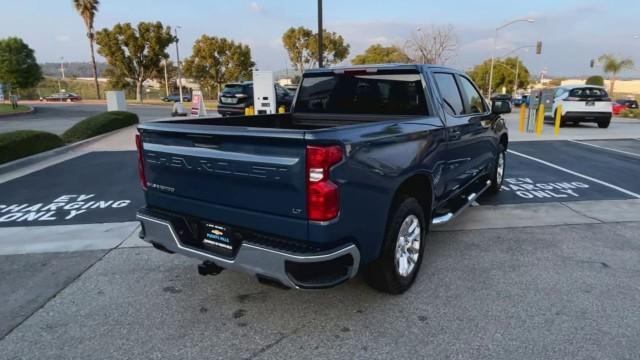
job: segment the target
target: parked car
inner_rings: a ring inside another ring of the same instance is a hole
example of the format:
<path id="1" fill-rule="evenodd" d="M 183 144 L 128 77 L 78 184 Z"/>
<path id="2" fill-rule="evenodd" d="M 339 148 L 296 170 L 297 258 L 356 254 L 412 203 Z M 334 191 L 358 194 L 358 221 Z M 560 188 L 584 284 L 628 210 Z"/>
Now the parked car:
<path id="1" fill-rule="evenodd" d="M 178 94 L 175 94 L 167 96 L 160 98 L 165 102 L 179 102 L 180 100 L 180 95 Z M 192 100 L 192 98 L 190 94 L 183 94 L 183 96 L 182 98 L 184 102 L 191 102 Z"/>
<path id="2" fill-rule="evenodd" d="M 42 99 L 46 102 L 68 102 L 81 101 L 82 99 L 80 96 L 74 93 L 68 92 L 58 92 L 60 93 L 55 93 L 51 95 L 47 96 Z"/>
<path id="3" fill-rule="evenodd" d="M 601 128 L 605 128 L 609 127 L 613 112 L 611 99 L 603 87 L 590 85 L 575 85 L 571 86 L 562 86 L 557 88 L 553 95 L 553 102 L 550 109 L 545 108 L 546 117 L 555 118 L 556 112 L 561 104 L 562 110 L 560 124 L 562 126 L 569 122 L 576 124 L 584 122 L 596 123 Z"/>
<path id="4" fill-rule="evenodd" d="M 238 115 L 245 115 L 245 108 L 254 105 L 253 92 L 253 81 L 245 81 L 247 82 L 235 83 L 230 83 L 225 85 L 219 96 L 218 103 L 218 113 L 223 116 Z M 293 94 L 279 84 L 274 84 L 276 96 L 276 109 L 283 105 L 285 106 L 285 111 L 289 111 L 293 100 Z"/>
<path id="5" fill-rule="evenodd" d="M 527 105 L 528 94 L 523 94 L 521 95 L 517 95 L 513 98 L 512 102 L 513 106 L 520 106 L 523 104 Z"/>
<path id="6" fill-rule="evenodd" d="M 140 237 L 160 250 L 200 259 L 199 274 L 214 275 L 225 269 L 239 270 L 255 276 L 264 283 L 292 288 L 314 289 L 334 286 L 354 277 L 360 270 L 375 289 L 394 294 L 402 293 L 412 285 L 419 272 L 431 226 L 448 222 L 476 200 L 484 192 L 498 193 L 504 177 L 508 133 L 502 114 L 510 110 L 508 102 L 496 99 L 489 105 L 465 72 L 433 65 L 388 65 L 306 70 L 291 113 L 152 122 L 139 125 L 137 138 L 139 179 L 145 192 L 146 206 L 138 211 L 137 218 L 141 223 Z"/>
<path id="7" fill-rule="evenodd" d="M 627 109 L 627 107 L 623 104 L 619 103 L 616 101 L 612 103 L 612 114 L 614 115 L 618 115 L 623 111 Z"/>
<path id="8" fill-rule="evenodd" d="M 619 115 L 623 110 L 628 109 L 638 109 L 639 105 L 637 101 L 633 99 L 618 99 L 613 102 L 613 114 L 615 115 Z"/>
<path id="9" fill-rule="evenodd" d="M 297 90 L 299 85 L 297 84 L 290 84 L 288 85 L 284 85 L 284 88 L 288 90 L 290 93 L 295 94 Z"/>

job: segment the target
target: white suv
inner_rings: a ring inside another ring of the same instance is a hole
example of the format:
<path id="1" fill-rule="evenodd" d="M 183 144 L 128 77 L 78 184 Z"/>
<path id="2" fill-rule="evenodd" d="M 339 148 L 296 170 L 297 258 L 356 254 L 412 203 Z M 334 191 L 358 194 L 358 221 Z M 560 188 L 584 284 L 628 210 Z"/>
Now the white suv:
<path id="1" fill-rule="evenodd" d="M 597 123 L 599 128 L 607 128 L 610 123 L 612 115 L 612 103 L 605 89 L 599 86 L 585 85 L 576 85 L 572 86 L 563 86 L 556 89 L 552 107 L 545 114 L 551 116 L 555 119 L 557 109 L 560 104 L 562 105 L 561 126 L 569 122 L 576 124 L 583 122 L 588 122 Z"/>

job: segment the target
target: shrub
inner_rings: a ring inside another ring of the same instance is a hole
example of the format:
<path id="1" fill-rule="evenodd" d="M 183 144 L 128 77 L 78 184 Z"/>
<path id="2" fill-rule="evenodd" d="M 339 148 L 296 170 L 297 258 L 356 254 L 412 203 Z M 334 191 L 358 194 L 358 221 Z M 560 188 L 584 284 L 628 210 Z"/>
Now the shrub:
<path id="1" fill-rule="evenodd" d="M 120 111 L 114 111 L 112 112 L 106 112 L 92 116 L 77 123 L 62 134 L 62 138 L 66 143 L 70 143 L 86 139 L 105 133 L 135 124 L 139 122 L 137 115 L 132 113 Z"/>
<path id="2" fill-rule="evenodd" d="M 598 75 L 593 75 L 595 76 L 590 76 L 590 77 L 586 79 L 586 85 L 604 86 L 604 81 L 603 77 Z"/>
<path id="3" fill-rule="evenodd" d="M 624 109 L 620 114 L 621 117 L 630 118 L 640 118 L 640 109 Z"/>
<path id="4" fill-rule="evenodd" d="M 62 146 L 64 143 L 60 137 L 54 134 L 42 131 L 26 130 L 19 130 L 0 134 L 0 164 L 52 149 Z"/>

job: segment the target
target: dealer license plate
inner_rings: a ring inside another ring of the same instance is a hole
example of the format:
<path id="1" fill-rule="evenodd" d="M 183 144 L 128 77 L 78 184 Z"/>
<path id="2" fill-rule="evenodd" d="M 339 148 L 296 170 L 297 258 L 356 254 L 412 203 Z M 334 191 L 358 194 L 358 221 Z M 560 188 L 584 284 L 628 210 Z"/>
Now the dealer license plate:
<path id="1" fill-rule="evenodd" d="M 202 223 L 202 245 L 209 250 L 226 255 L 232 255 L 234 250 L 234 241 L 232 231 L 229 227 L 223 225 L 204 222 L 206 223 Z"/>

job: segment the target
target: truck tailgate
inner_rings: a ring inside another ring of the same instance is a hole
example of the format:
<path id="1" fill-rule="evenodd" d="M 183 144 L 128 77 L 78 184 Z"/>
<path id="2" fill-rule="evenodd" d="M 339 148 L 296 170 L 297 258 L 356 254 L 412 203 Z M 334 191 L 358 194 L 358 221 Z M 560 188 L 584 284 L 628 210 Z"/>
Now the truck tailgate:
<path id="1" fill-rule="evenodd" d="M 259 217 L 299 219 L 296 223 L 303 224 L 306 218 L 305 145 L 303 131 L 273 130 L 218 126 L 191 126 L 163 124 L 159 128 L 151 124 L 139 126 L 143 147 L 143 155 L 147 184 L 147 202 L 149 206 L 167 209 L 189 209 L 187 214 L 209 220 L 256 228 L 256 224 L 248 223 Z M 217 214 L 221 209 L 228 209 L 221 220 Z M 245 214 L 248 216 L 237 216 L 230 222 L 229 214 Z M 299 234 L 303 231 L 291 231 Z"/>

